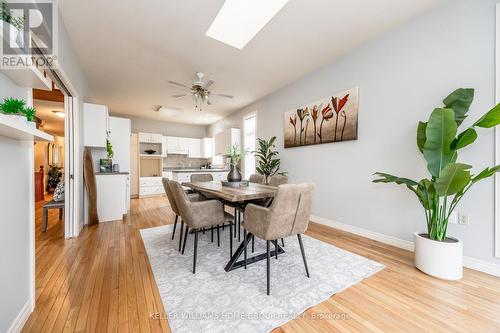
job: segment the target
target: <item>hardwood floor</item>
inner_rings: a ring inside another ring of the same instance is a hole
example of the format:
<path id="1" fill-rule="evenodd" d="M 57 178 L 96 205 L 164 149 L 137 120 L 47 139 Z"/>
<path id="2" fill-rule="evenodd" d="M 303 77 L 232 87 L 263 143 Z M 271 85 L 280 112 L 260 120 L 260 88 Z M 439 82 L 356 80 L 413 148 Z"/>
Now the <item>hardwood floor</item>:
<path id="1" fill-rule="evenodd" d="M 131 332 L 170 332 L 169 328 L 140 234 L 139 229 L 172 223 L 174 216 L 163 197 L 146 199 L 133 199 L 130 215 L 123 221 L 110 222 L 84 229 L 79 238 L 64 240 L 62 221 L 58 221 L 57 210 L 49 212 L 49 228 L 45 234 L 41 234 L 41 203 L 36 205 L 36 307 L 22 331 L 27 332 L 87 332 L 102 331 Z M 455 282 L 441 281 L 422 274 L 413 267 L 413 253 L 364 238 L 312 223 L 309 228 L 308 235 L 387 265 L 384 270 L 346 290 L 307 310 L 303 317 L 289 322 L 273 332 L 500 332 L 500 278 L 466 269 L 463 280 Z"/>

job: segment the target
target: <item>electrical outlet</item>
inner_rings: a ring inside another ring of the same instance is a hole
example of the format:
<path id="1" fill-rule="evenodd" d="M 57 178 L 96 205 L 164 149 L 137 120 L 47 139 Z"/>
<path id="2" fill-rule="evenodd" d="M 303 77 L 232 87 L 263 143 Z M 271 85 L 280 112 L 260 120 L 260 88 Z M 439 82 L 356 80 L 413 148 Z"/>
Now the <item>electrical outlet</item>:
<path id="1" fill-rule="evenodd" d="M 469 223 L 469 219 L 468 215 L 464 214 L 459 214 L 458 224 L 459 223 L 461 225 L 468 225 Z"/>
<path id="2" fill-rule="evenodd" d="M 448 218 L 448 223 L 454 224 L 458 224 L 459 222 L 459 216 L 458 212 L 452 212 L 450 215 L 449 220 Z"/>

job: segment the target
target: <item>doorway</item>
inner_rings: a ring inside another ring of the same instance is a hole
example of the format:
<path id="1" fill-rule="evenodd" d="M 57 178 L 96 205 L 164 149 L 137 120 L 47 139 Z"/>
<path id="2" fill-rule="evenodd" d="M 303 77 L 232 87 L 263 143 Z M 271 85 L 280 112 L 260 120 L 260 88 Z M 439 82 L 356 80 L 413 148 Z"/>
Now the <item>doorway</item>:
<path id="1" fill-rule="evenodd" d="M 34 150 L 35 184 L 35 228 L 36 236 L 42 236 L 47 234 L 64 236 L 65 232 L 64 211 L 66 186 L 64 181 L 65 169 L 65 144 L 66 140 L 65 135 L 65 96 L 53 82 L 51 91 L 33 89 L 33 106 L 36 111 L 36 122 L 38 129 L 54 136 L 54 142 L 35 142 Z"/>

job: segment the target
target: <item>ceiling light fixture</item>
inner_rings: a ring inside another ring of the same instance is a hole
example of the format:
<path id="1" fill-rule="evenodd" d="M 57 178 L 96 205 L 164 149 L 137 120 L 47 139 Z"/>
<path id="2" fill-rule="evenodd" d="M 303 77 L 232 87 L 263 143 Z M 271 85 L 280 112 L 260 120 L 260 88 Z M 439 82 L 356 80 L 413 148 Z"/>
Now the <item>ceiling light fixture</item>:
<path id="1" fill-rule="evenodd" d="M 247 44 L 286 4 L 290 0 L 226 0 L 206 33 L 207 36 L 237 48 L 240 49 L 244 48 Z"/>
<path id="2" fill-rule="evenodd" d="M 56 116 L 60 118 L 64 118 L 65 117 L 65 113 L 62 111 L 54 111 L 56 110 L 52 111 Z"/>

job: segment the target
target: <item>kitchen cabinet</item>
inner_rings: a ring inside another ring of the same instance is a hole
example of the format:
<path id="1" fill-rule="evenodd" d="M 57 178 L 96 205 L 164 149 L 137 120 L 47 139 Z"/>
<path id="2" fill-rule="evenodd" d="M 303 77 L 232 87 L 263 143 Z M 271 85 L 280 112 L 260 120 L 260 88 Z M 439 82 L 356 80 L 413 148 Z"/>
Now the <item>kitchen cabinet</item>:
<path id="1" fill-rule="evenodd" d="M 186 154 L 186 156 L 189 152 L 189 148 L 190 140 L 189 138 L 176 137 L 168 136 L 166 137 L 167 145 L 167 154 Z"/>
<path id="2" fill-rule="evenodd" d="M 124 214 L 127 214 L 129 206 L 130 195 L 129 194 L 129 174 L 102 174 L 96 173 L 97 206 L 97 209 L 99 218 L 99 222 L 105 222 L 109 221 L 122 220 Z"/>
<path id="3" fill-rule="evenodd" d="M 142 177 L 140 178 L 139 189 L 139 197 L 155 196 L 165 194 L 165 193 L 162 182 L 162 177 Z"/>
<path id="4" fill-rule="evenodd" d="M 108 120 L 109 116 L 107 107 L 103 105 L 92 104 L 88 103 L 84 103 L 83 122 L 83 132 L 84 146 L 89 147 L 102 148 L 106 148 L 106 141 L 108 128 Z"/>
<path id="5" fill-rule="evenodd" d="M 167 144 L 167 138 L 166 136 L 162 136 L 162 155 L 163 157 L 167 157 L 168 153 Z"/>
<path id="6" fill-rule="evenodd" d="M 139 143 L 156 143 L 161 144 L 163 140 L 163 136 L 161 134 L 151 133 L 140 133 L 138 134 L 139 138 Z"/>
<path id="7" fill-rule="evenodd" d="M 211 138 L 204 138 L 202 139 L 201 140 L 201 154 L 203 158 L 211 158 L 214 156 L 213 151 L 213 139 Z"/>
<path id="8" fill-rule="evenodd" d="M 216 134 L 214 138 L 214 156 L 219 155 L 228 155 L 230 148 L 234 145 L 238 145 L 241 149 L 241 130 L 236 128 L 230 128 Z"/>
<path id="9" fill-rule="evenodd" d="M 189 151 L 188 149 L 188 157 L 193 158 L 200 158 L 202 157 L 201 140 L 202 139 L 190 138 L 188 140 Z"/>

